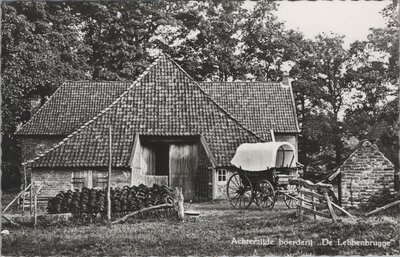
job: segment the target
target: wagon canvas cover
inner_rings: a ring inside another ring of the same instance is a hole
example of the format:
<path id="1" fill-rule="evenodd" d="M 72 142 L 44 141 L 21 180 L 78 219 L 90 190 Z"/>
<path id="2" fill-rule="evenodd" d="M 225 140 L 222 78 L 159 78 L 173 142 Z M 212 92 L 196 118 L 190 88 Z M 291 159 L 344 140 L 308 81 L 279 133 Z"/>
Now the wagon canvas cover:
<path id="1" fill-rule="evenodd" d="M 232 160 L 231 159 L 231 164 L 237 167 L 247 171 L 260 171 L 267 170 L 271 168 L 289 167 L 290 168 L 295 167 L 294 154 L 295 154 L 294 147 L 292 144 L 285 142 L 268 142 L 266 143 L 248 143 L 242 144 L 238 147 L 234 156 Z"/>

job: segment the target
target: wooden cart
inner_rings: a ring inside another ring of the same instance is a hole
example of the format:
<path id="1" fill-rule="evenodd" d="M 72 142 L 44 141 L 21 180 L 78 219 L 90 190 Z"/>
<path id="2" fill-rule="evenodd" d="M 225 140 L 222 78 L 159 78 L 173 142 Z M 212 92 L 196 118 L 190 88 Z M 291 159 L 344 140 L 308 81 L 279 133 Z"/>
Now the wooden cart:
<path id="1" fill-rule="evenodd" d="M 235 168 L 235 172 L 229 179 L 227 185 L 227 196 L 230 203 L 234 208 L 247 209 L 253 201 L 259 208 L 271 210 L 274 206 L 279 197 L 282 197 L 285 203 L 288 208 L 295 208 L 296 204 L 297 186 L 289 184 L 290 179 L 298 177 L 296 164 L 294 147 L 290 144 L 285 142 L 270 142 L 268 143 L 244 144 L 239 146 L 234 157 L 231 162 Z"/>

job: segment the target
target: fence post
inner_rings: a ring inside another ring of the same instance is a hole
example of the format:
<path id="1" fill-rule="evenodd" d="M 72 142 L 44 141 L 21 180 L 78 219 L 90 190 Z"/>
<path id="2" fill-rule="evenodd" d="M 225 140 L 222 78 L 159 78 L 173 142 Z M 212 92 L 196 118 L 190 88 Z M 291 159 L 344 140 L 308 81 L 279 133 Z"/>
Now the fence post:
<path id="1" fill-rule="evenodd" d="M 184 204 L 184 199 L 181 187 L 177 187 L 175 188 L 176 200 L 175 198 L 176 203 L 176 207 L 178 214 L 178 216 L 179 220 L 183 222 L 184 220 L 185 215 L 184 213 L 184 209 L 183 202 Z"/>
<path id="2" fill-rule="evenodd" d="M 337 221 L 337 217 L 333 209 L 329 196 L 326 190 L 325 189 L 323 194 L 326 200 L 329 210 L 330 213 L 334 223 L 338 222 Z"/>
<path id="3" fill-rule="evenodd" d="M 300 220 L 301 222 L 303 219 L 303 209 L 301 207 L 305 206 L 304 205 L 303 199 L 304 195 L 302 191 L 303 187 L 300 183 L 299 197 L 300 197 L 299 201 L 300 201 L 298 208 L 298 212 Z"/>
<path id="4" fill-rule="evenodd" d="M 33 183 L 30 189 L 30 202 L 29 203 L 30 215 L 32 215 L 32 206 L 33 202 L 32 199 L 33 201 L 32 196 L 34 184 Z"/>
<path id="5" fill-rule="evenodd" d="M 312 207 L 313 211 L 316 211 L 316 208 L 314 202 L 314 196 L 312 196 L 311 199 L 312 203 Z M 314 218 L 316 221 L 317 217 L 317 216 L 315 212 L 313 212 Z"/>
<path id="6" fill-rule="evenodd" d="M 35 184 L 34 197 L 34 227 L 36 227 L 37 223 L 37 195 L 38 191 L 37 193 L 37 188 Z"/>

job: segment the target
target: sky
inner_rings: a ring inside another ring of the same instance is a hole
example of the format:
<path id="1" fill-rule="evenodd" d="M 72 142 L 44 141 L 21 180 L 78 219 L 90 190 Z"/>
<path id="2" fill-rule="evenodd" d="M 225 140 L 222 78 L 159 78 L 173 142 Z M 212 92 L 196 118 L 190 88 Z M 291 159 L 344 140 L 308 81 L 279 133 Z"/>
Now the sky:
<path id="1" fill-rule="evenodd" d="M 356 40 L 362 40 L 366 39 L 369 32 L 369 28 L 374 27 L 385 27 L 385 21 L 380 12 L 388 3 L 388 1 L 294 1 L 280 1 L 276 14 L 279 20 L 285 22 L 285 28 L 299 30 L 308 38 L 312 39 L 318 34 L 324 32 L 328 33 L 331 31 L 345 36 L 345 47 L 348 48 L 350 44 Z"/>

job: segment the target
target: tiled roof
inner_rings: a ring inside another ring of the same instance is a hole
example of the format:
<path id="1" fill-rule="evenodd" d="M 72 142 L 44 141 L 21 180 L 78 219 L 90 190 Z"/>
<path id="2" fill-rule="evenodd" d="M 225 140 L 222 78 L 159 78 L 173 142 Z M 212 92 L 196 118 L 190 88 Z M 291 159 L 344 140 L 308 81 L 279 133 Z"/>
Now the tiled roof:
<path id="1" fill-rule="evenodd" d="M 47 102 L 41 107 L 35 115 L 16 132 L 17 135 L 67 135 L 74 131 L 96 115 L 103 109 L 110 105 L 121 93 L 125 91 L 132 82 L 96 82 L 82 81 L 80 82 L 67 82 L 60 86 Z"/>
<path id="2" fill-rule="evenodd" d="M 218 166 L 230 165 L 230 161 L 240 143 L 251 142 L 261 142 L 260 138 L 242 125 L 210 98 L 189 75 L 168 57 L 162 55 L 124 92 L 108 107 L 97 116 L 85 124 L 47 152 L 28 162 L 34 167 L 103 167 L 108 165 L 108 141 L 109 126 L 112 125 L 113 157 L 112 163 L 114 167 L 128 167 L 135 135 L 184 136 L 202 135 L 206 141 L 216 161 Z"/>
<path id="3" fill-rule="evenodd" d="M 299 132 L 293 97 L 291 87 L 282 85 L 281 83 L 269 82 L 199 82 L 200 86 L 225 109 L 246 126 L 262 137 L 268 137 L 271 129 L 278 133 L 297 133 Z"/>

